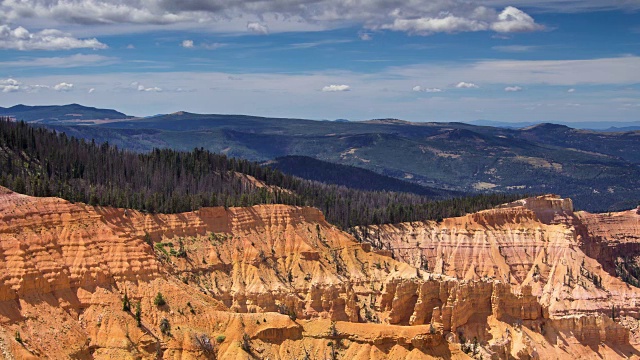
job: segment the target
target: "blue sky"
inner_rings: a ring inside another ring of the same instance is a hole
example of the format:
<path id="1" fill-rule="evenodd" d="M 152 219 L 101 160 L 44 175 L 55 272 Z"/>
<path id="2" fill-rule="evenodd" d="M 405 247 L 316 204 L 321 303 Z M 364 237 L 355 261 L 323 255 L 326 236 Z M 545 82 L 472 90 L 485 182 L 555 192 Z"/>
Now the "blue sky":
<path id="1" fill-rule="evenodd" d="M 415 121 L 469 121 L 479 119 L 502 121 L 640 121 L 640 1 L 570 0 L 469 1 L 449 0 L 315 0 L 311 1 L 165 0 L 0 0 L 0 106 L 76 103 L 117 109 L 132 115 L 148 115 L 182 110 L 204 113 L 230 113 L 320 119 L 346 118 L 356 120 L 391 117 Z"/>

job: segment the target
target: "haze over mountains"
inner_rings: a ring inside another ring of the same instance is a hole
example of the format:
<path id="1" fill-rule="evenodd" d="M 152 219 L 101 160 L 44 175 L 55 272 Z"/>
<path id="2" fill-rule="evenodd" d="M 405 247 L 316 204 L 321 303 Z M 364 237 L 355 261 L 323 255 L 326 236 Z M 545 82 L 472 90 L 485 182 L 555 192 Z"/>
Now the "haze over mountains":
<path id="1" fill-rule="evenodd" d="M 563 125 L 541 124 L 521 129 L 512 129 L 456 123 L 414 123 L 392 119 L 355 122 L 336 122 L 233 115 L 210 115 L 182 112 L 145 118 L 128 119 L 111 110 L 102 111 L 90 108 L 82 118 L 113 119 L 105 121 L 83 121 L 87 125 L 77 126 L 63 118 L 70 111 L 61 106 L 54 119 L 39 117 L 37 121 L 73 136 L 112 144 L 136 151 L 149 151 L 156 147 L 189 150 L 198 147 L 232 156 L 258 161 L 267 161 L 287 155 L 309 156 L 324 161 L 360 167 L 387 176 L 435 188 L 464 192 L 556 193 L 573 198 L 578 208 L 594 211 L 618 210 L 635 206 L 640 198 L 640 131 L 608 132 L 574 129 Z M 22 118 L 33 121 L 34 116 L 25 111 Z M 73 104 L 73 111 L 81 115 L 83 108 Z"/>

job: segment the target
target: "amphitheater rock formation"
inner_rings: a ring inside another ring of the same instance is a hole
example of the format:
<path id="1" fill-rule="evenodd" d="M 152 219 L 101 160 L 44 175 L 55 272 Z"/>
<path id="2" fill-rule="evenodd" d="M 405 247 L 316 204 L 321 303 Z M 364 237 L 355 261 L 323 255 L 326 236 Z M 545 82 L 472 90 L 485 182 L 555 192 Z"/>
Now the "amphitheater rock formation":
<path id="1" fill-rule="evenodd" d="M 629 269 L 640 233 L 637 211 L 597 215 L 573 211 L 570 200 L 548 197 L 524 200 L 499 208 L 444 221 L 380 226 L 359 229 L 354 237 L 328 224 L 317 209 L 275 205 L 240 208 L 205 208 L 194 212 L 167 215 L 75 204 L 56 198 L 32 198 L 0 188 L 0 356 L 9 359 L 56 358 L 143 359 L 147 358 L 272 359 L 319 359 L 520 358 L 610 358 L 640 355 L 637 338 L 639 289 L 620 281 L 615 272 Z"/>

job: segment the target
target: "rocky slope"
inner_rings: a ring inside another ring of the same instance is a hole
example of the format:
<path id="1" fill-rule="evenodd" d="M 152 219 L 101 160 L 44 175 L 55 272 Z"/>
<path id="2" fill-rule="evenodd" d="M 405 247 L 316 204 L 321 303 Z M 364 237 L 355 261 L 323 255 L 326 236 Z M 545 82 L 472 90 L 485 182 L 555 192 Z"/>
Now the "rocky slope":
<path id="1" fill-rule="evenodd" d="M 574 212 L 571 200 L 548 195 L 507 204 L 498 208 L 436 222 L 421 222 L 376 226 L 360 229 L 357 236 L 391 253 L 395 258 L 434 273 L 472 281 L 491 279 L 510 284 L 512 291 L 531 293 L 548 313 L 549 319 L 561 319 L 586 314 L 603 314 L 610 318 L 614 310 L 617 317 L 639 318 L 640 289 L 624 282 L 618 277 L 622 258 L 633 259 L 640 253 L 640 210 L 636 209 L 618 213 L 592 214 L 584 212 Z"/>
<path id="2" fill-rule="evenodd" d="M 601 260 L 621 245 L 634 243 L 638 228 L 636 213 L 611 214 L 611 228 L 607 231 L 598 215 L 573 213 L 569 201 L 542 198 L 436 223 L 395 225 L 371 229 L 391 250 L 377 250 L 330 225 L 316 209 L 275 205 L 240 208 L 207 208 L 193 212 L 170 215 L 151 215 L 129 210 L 73 204 L 56 198 L 32 198 L 0 188 L 0 354 L 6 358 L 98 358 L 323 359 L 332 358 L 377 359 L 460 358 L 558 358 L 573 354 L 583 357 L 620 357 L 638 353 L 631 317 L 637 317 L 636 290 L 607 274 Z M 602 275 L 602 287 L 595 287 L 582 273 Z M 554 283 L 573 268 L 571 284 Z M 619 317 L 610 320 L 611 305 L 616 305 Z M 130 299 L 130 311 L 123 311 L 123 298 Z M 153 300 L 161 292 L 165 305 Z M 134 316 L 139 303 L 140 325 Z M 427 265 L 417 263 L 423 253 Z M 581 250 L 588 247 L 591 258 Z"/>

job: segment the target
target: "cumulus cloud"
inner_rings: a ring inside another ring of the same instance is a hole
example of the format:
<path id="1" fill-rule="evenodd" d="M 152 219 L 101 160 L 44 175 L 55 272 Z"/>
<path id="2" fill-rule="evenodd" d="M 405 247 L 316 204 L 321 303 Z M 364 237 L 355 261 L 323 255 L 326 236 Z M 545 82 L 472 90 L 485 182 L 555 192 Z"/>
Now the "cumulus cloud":
<path id="1" fill-rule="evenodd" d="M 460 82 L 454 86 L 457 88 L 461 88 L 468 89 L 475 88 L 479 88 L 479 86 L 473 83 L 462 81 L 464 82 Z"/>
<path id="2" fill-rule="evenodd" d="M 415 86 L 411 89 L 415 92 L 419 92 L 436 93 L 442 92 L 443 90 L 439 88 L 427 88 L 420 86 Z"/>
<path id="3" fill-rule="evenodd" d="M 6 79 L 0 79 L 0 88 L 3 93 L 15 92 L 20 90 L 21 83 L 18 81 L 14 79 L 10 78 Z"/>
<path id="4" fill-rule="evenodd" d="M 4 93 L 19 92 L 27 92 L 32 93 L 37 92 L 41 89 L 51 89 L 52 87 L 45 85 L 41 85 L 37 84 L 31 85 L 22 83 L 22 82 L 12 78 L 6 79 L 0 79 L 0 91 Z"/>
<path id="5" fill-rule="evenodd" d="M 491 30 L 500 33 L 535 31 L 543 30 L 544 26 L 537 24 L 533 18 L 521 10 L 511 6 L 506 7 L 499 14 L 493 9 L 482 6 L 471 8 L 457 4 L 446 10 L 433 14 L 429 12 L 422 16 L 411 17 L 406 13 L 399 11 L 392 12 L 393 21 L 377 25 L 370 25 L 370 27 L 375 28 L 406 32 L 419 35 L 429 35 L 435 33 L 452 33 L 486 31 Z"/>
<path id="6" fill-rule="evenodd" d="M 162 92 L 163 90 L 162 88 L 154 86 L 152 87 L 147 87 L 137 81 L 135 81 L 130 83 L 130 88 L 134 89 L 140 92 Z"/>
<path id="7" fill-rule="evenodd" d="M 163 90 L 162 88 L 158 87 L 146 87 L 143 85 L 133 81 L 132 86 L 136 88 L 137 91 L 144 92 L 162 92 Z"/>
<path id="8" fill-rule="evenodd" d="M 267 34 L 271 27 L 285 31 L 306 26 L 321 29 L 361 25 L 366 29 L 386 29 L 426 35 L 439 32 L 487 31 L 491 30 L 501 33 L 539 30 L 543 28 L 528 14 L 512 6 L 505 7 L 505 1 L 484 0 L 476 3 L 462 0 L 399 1 L 379 0 L 356 1 L 346 0 L 270 1 L 219 0 L 215 1 L 198 0 L 7 0 L 0 3 L 0 15 L 6 21 L 14 22 L 27 18 L 48 18 L 55 22 L 81 24 L 119 24 L 123 23 L 153 25 L 184 23 L 199 28 L 213 23 L 217 27 L 224 23 L 233 23 L 237 26 L 245 26 L 248 31 L 260 34 Z M 360 35 L 366 39 L 371 35 Z"/>
<path id="9" fill-rule="evenodd" d="M 498 16 L 498 21 L 491 23 L 491 29 L 499 33 L 522 32 L 530 32 L 544 29 L 544 27 L 538 24 L 536 24 L 533 18 L 519 9 L 512 6 L 507 6 Z"/>
<path id="10" fill-rule="evenodd" d="M 380 26 L 380 28 L 398 31 L 402 31 L 422 35 L 428 35 L 433 33 L 442 32 L 452 33 L 454 32 L 477 31 L 487 30 L 487 24 L 476 20 L 459 17 L 451 15 L 440 18 L 397 19 L 395 19 L 393 23 Z"/>
<path id="11" fill-rule="evenodd" d="M 329 86 L 324 86 L 322 89 L 323 92 L 340 92 L 349 91 L 351 90 L 350 86 L 346 85 L 327 85 Z"/>
<path id="12" fill-rule="evenodd" d="M 269 33 L 269 30 L 267 26 L 263 24 L 256 22 L 249 22 L 247 25 L 247 30 L 250 32 L 265 35 Z"/>
<path id="13" fill-rule="evenodd" d="M 74 84 L 63 82 L 60 83 L 53 86 L 53 89 L 57 91 L 64 91 L 64 92 L 73 90 Z"/>
<path id="14" fill-rule="evenodd" d="M 0 25 L 0 49 L 9 49 L 25 51 L 32 50 L 65 50 L 82 48 L 101 49 L 108 47 L 94 38 L 90 39 L 80 39 L 72 37 L 71 35 L 54 29 L 47 29 L 33 33 L 21 26 L 13 29 L 7 25 Z"/>
<path id="15" fill-rule="evenodd" d="M 183 40 L 181 44 L 182 47 L 185 48 L 193 48 L 194 46 L 194 42 L 191 40 Z"/>
<path id="16" fill-rule="evenodd" d="M 505 87 L 504 91 L 507 92 L 519 92 L 523 90 L 521 87 L 517 86 L 507 86 L 509 87 Z"/>

